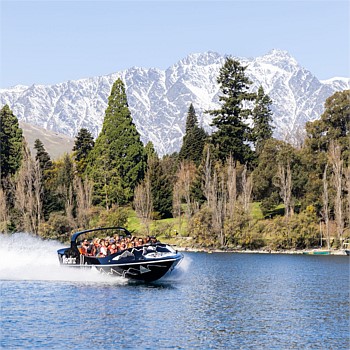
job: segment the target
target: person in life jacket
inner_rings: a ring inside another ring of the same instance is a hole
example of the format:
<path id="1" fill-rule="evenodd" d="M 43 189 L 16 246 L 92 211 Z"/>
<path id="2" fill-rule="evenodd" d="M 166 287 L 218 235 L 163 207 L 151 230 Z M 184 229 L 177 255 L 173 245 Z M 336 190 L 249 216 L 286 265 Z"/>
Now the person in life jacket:
<path id="1" fill-rule="evenodd" d="M 87 239 L 84 239 L 84 240 L 81 246 L 80 251 L 82 255 L 87 255 L 89 247 L 89 241 L 88 243 Z"/>
<path id="2" fill-rule="evenodd" d="M 105 240 L 103 239 L 101 239 L 100 244 L 100 248 L 98 256 L 103 257 L 107 256 L 107 248 L 105 242 Z"/>

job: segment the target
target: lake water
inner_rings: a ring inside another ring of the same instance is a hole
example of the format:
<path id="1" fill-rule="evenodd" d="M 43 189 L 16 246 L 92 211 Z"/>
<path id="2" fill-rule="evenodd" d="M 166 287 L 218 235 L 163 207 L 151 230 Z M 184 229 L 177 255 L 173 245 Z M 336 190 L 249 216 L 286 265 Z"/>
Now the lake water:
<path id="1" fill-rule="evenodd" d="M 175 273 L 157 283 L 147 285 L 128 281 L 117 277 L 103 276 L 92 271 L 79 271 L 67 270 L 59 266 L 55 250 L 63 246 L 56 242 L 43 241 L 25 234 L 16 234 L 11 237 L 0 235 L 0 284 L 1 292 L 0 349 L 80 349 L 124 348 L 130 349 L 350 349 L 349 274 L 349 256 L 321 256 L 215 253 L 185 253 L 185 258 Z"/>

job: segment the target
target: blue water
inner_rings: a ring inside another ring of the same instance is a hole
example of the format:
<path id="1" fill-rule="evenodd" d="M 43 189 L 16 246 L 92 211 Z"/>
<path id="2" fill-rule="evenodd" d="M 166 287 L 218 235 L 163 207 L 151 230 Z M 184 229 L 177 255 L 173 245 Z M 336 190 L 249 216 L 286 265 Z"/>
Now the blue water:
<path id="1" fill-rule="evenodd" d="M 350 348 L 349 275 L 349 257 L 342 256 L 271 255 L 267 254 L 185 253 L 185 258 L 179 269 L 163 281 L 147 285 L 101 275 L 88 271 L 67 270 L 58 266 L 55 250 L 61 246 L 55 242 L 44 242 L 26 235 L 18 235 L 13 238 L 0 237 L 0 282 L 1 298 L 0 347 L 6 349 L 31 349 L 35 348 L 66 349 L 100 349 L 104 348 L 147 349 L 344 349 Z M 14 244 L 14 240 L 19 238 L 20 243 Z"/>

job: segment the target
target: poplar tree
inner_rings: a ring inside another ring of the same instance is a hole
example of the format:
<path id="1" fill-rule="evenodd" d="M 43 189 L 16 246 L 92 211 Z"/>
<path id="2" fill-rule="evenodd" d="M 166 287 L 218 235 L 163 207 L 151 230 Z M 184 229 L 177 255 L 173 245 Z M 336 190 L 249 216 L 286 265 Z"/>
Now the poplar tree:
<path id="1" fill-rule="evenodd" d="M 199 127 L 198 122 L 195 110 L 191 102 L 188 112 L 186 123 L 186 127 L 185 134 L 183 138 L 183 143 L 179 153 L 179 160 L 191 160 L 198 166 L 201 162 L 203 150 L 207 137 L 207 135 L 203 128 Z"/>
<path id="2" fill-rule="evenodd" d="M 86 170 L 87 175 L 95 182 L 95 195 L 94 200 L 96 204 L 100 203 L 106 206 L 107 210 L 113 203 L 123 204 L 132 200 L 135 187 L 144 176 L 145 162 L 144 148 L 129 109 L 124 84 L 120 78 L 114 84 L 109 98 L 102 129 L 92 150 L 89 155 L 88 166 Z"/>
<path id="3" fill-rule="evenodd" d="M 5 105 L 0 112 L 0 181 L 9 176 L 13 175 L 20 168 L 22 157 L 22 151 L 24 140 L 22 130 L 19 126 L 18 120 L 17 118 L 10 109 L 8 105 Z"/>
<path id="4" fill-rule="evenodd" d="M 253 153 L 248 143 L 251 141 L 251 129 L 247 123 L 247 119 L 251 114 L 251 109 L 245 107 L 246 103 L 255 99 L 255 94 L 249 92 L 249 88 L 252 83 L 245 74 L 246 67 L 242 66 L 238 61 L 231 58 L 227 58 L 223 66 L 220 70 L 217 81 L 220 85 L 221 94 L 218 99 L 221 103 L 221 108 L 214 110 L 209 110 L 208 113 L 214 117 L 211 125 L 216 128 L 211 137 L 211 141 L 214 146 L 217 157 L 223 162 L 230 156 L 237 160 L 243 164 L 249 161 L 253 158 Z"/>

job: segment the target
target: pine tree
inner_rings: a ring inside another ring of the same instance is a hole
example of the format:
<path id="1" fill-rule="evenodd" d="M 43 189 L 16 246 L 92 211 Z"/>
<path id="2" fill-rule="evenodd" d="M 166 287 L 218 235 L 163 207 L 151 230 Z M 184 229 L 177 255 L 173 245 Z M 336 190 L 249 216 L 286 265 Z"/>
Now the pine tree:
<path id="1" fill-rule="evenodd" d="M 94 147 L 89 156 L 88 166 L 86 172 L 90 178 L 94 180 L 95 184 L 95 203 L 100 203 L 109 208 L 111 204 L 116 203 L 122 204 L 132 200 L 135 187 L 144 176 L 145 162 L 144 148 L 128 107 L 127 99 L 123 82 L 119 78 L 114 84 L 108 102 L 108 106 L 106 110 L 102 130 L 97 139 Z"/>
<path id="2" fill-rule="evenodd" d="M 251 139 L 251 130 L 246 120 L 251 113 L 250 109 L 244 107 L 244 103 L 254 100 L 255 94 L 248 92 L 251 82 L 245 74 L 246 67 L 242 66 L 238 61 L 231 58 L 227 58 L 223 66 L 220 70 L 217 81 L 220 85 L 222 95 L 219 96 L 219 100 L 222 104 L 220 109 L 207 111 L 214 117 L 211 125 L 216 128 L 212 135 L 211 141 L 215 148 L 218 158 L 223 162 L 231 155 L 237 162 L 237 160 L 244 164 L 253 158 L 253 153 L 248 144 Z"/>
<path id="3" fill-rule="evenodd" d="M 271 124 L 272 120 L 272 112 L 270 108 L 272 101 L 268 95 L 265 95 L 263 88 L 260 85 L 257 95 L 256 99 L 255 106 L 252 112 L 253 125 L 253 139 L 255 143 L 255 148 L 258 155 L 261 153 L 265 141 L 271 138 L 273 133 L 273 128 Z"/>
<path id="4" fill-rule="evenodd" d="M 34 149 L 36 150 L 36 154 L 35 159 L 39 163 L 39 167 L 41 174 L 42 196 L 42 209 L 44 217 L 47 221 L 51 212 L 55 210 L 60 208 L 60 207 L 56 191 L 57 187 L 56 184 L 52 187 L 51 181 L 53 176 L 52 172 L 54 167 L 50 157 L 44 146 L 44 145 L 40 139 L 36 139 L 34 145 Z"/>
<path id="5" fill-rule="evenodd" d="M 35 158 L 39 163 L 40 168 L 44 174 L 45 171 L 51 169 L 52 167 L 52 162 L 49 155 L 44 146 L 44 145 L 40 139 L 36 139 L 34 144 L 34 148 L 36 151 L 36 156 Z"/>
<path id="6" fill-rule="evenodd" d="M 149 163 L 149 167 L 151 187 L 151 191 L 154 211 L 157 213 L 160 219 L 172 217 L 172 183 L 169 175 L 168 166 L 173 164 L 172 160 L 168 158 L 164 158 L 163 161 L 153 157 Z"/>
<path id="7" fill-rule="evenodd" d="M 202 157 L 203 149 L 208 136 L 204 130 L 204 129 L 198 126 L 198 120 L 192 102 L 188 111 L 186 123 L 186 127 L 185 134 L 183 138 L 183 143 L 179 155 L 179 160 L 192 160 L 196 165 L 200 164 Z"/>
<path id="8" fill-rule="evenodd" d="M 80 129 L 75 139 L 75 141 L 73 149 L 74 154 L 74 158 L 76 165 L 77 173 L 81 176 L 84 172 L 86 168 L 88 156 L 91 150 L 93 149 L 94 145 L 94 140 L 92 135 L 88 129 L 84 128 Z"/>
<path id="9" fill-rule="evenodd" d="M 19 126 L 18 120 L 17 118 L 10 109 L 8 105 L 5 105 L 0 112 L 0 181 L 3 179 L 16 173 L 19 168 L 21 164 L 22 156 L 22 151 L 24 140 L 22 130 Z"/>
<path id="10" fill-rule="evenodd" d="M 150 140 L 146 145 L 144 149 L 147 162 L 147 164 L 152 157 L 158 158 L 158 155 L 155 150 L 153 143 Z"/>

